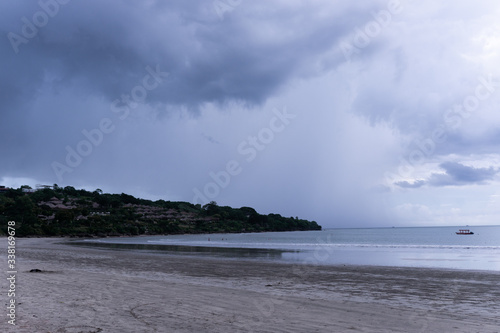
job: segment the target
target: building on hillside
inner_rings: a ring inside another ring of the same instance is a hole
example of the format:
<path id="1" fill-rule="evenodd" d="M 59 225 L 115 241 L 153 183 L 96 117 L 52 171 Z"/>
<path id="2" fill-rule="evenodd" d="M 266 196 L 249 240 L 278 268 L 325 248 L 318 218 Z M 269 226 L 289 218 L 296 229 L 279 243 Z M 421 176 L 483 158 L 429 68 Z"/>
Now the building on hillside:
<path id="1" fill-rule="evenodd" d="M 45 185 L 37 184 L 36 186 L 36 190 L 51 189 L 53 189 L 53 186 L 49 185 Z"/>

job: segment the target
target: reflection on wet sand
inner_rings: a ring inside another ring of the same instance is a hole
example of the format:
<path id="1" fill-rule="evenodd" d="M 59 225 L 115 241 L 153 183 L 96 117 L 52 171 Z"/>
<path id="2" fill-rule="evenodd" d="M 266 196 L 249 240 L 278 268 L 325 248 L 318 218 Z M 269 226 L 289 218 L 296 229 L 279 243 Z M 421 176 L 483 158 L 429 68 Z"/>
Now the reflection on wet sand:
<path id="1" fill-rule="evenodd" d="M 301 251 L 288 250 L 272 249 L 242 248 L 220 247 L 194 246 L 176 245 L 141 244 L 106 243 L 102 242 L 82 241 L 72 241 L 65 244 L 89 247 L 122 250 L 160 251 L 161 252 L 174 255 L 203 255 L 239 259 L 243 258 L 254 259 L 261 259 L 282 260 L 284 253 L 296 253 Z"/>

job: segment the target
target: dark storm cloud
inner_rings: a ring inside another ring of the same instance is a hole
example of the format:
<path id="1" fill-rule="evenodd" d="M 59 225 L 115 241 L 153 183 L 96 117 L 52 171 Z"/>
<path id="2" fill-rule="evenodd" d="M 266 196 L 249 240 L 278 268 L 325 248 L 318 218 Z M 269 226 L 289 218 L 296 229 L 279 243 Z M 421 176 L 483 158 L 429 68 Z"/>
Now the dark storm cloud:
<path id="1" fill-rule="evenodd" d="M 304 6 L 295 11 L 287 10 L 280 19 L 280 12 L 272 16 L 253 10 L 249 2 L 247 15 L 238 14 L 245 10 L 244 6 L 220 19 L 211 3 L 151 2 L 114 1 L 72 1 L 65 5 L 61 5 L 57 14 L 31 38 L 25 43 L 12 42 L 7 35 L 13 32 L 22 37 L 23 16 L 29 19 L 41 8 L 23 3 L 3 4 L 2 12 L 16 12 L 1 25 L 3 59 L 10 63 L 2 72 L 3 102 L 14 106 L 26 98 L 32 97 L 41 86 L 50 83 L 52 89 L 76 88 L 88 93 L 104 95 L 110 101 L 131 88 L 144 76 L 146 66 L 158 66 L 172 78 L 148 96 L 151 102 L 195 107 L 206 102 L 222 103 L 233 99 L 253 104 L 262 102 L 292 77 L 313 75 L 322 54 L 336 46 L 339 36 L 349 29 L 335 11 L 321 19 L 317 18 L 317 8 Z"/>
<path id="2" fill-rule="evenodd" d="M 190 1 L 79 1 L 43 0 L 39 2 L 1 2 L 0 9 L 3 15 L 0 25 L 0 56 L 3 61 L 0 70 L 0 124 L 10 124 L 0 132 L 0 150 L 11 159 L 15 171 L 20 171 L 20 156 L 24 159 L 23 167 L 36 161 L 43 161 L 44 167 L 57 158 L 56 145 L 72 144 L 83 129 L 93 127 L 100 118 L 109 116 L 111 103 L 118 100 L 121 107 L 125 104 L 123 95 L 130 95 L 133 88 L 141 83 L 150 68 L 162 73 L 162 83 L 156 88 L 147 92 L 146 103 L 161 113 L 181 109 L 196 111 L 206 102 L 224 106 L 233 101 L 249 106 L 259 105 L 294 79 L 319 75 L 345 60 L 338 47 L 339 38 L 352 30 L 354 25 L 366 19 L 371 8 L 360 8 L 354 5 L 330 5 L 326 2 L 313 5 L 266 2 L 266 6 L 248 1 L 220 17 L 212 2 Z M 13 170 L 2 164 L 3 171 Z M 89 100 L 99 100 L 93 104 L 89 105 Z"/>

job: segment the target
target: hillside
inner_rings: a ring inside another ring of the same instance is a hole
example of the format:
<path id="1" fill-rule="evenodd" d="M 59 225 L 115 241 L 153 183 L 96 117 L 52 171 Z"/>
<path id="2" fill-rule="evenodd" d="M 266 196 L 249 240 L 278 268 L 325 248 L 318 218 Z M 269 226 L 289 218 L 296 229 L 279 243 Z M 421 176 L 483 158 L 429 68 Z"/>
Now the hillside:
<path id="1" fill-rule="evenodd" d="M 93 192 L 68 186 L 63 188 L 56 185 L 32 191 L 27 185 L 17 189 L 2 188 L 0 192 L 0 234 L 6 234 L 7 221 L 16 221 L 16 235 L 21 236 L 74 236 L 78 237 L 101 236 L 142 235 L 193 233 L 285 231 L 308 230 L 321 230 L 321 226 L 314 222 L 291 217 L 287 218 L 277 214 L 261 215 L 251 207 L 234 208 L 218 205 L 214 201 L 203 206 L 184 202 L 175 202 L 160 200 L 154 201 L 139 199 L 127 194 L 112 194 L 104 193 L 99 189 Z"/>

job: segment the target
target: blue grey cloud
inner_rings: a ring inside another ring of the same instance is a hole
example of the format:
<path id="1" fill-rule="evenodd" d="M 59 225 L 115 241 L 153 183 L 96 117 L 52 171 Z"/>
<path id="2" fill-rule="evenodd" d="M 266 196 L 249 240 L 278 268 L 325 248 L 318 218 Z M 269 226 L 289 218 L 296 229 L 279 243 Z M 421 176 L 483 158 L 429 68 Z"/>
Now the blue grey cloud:
<path id="1" fill-rule="evenodd" d="M 425 180 L 418 180 L 411 183 L 407 181 L 401 181 L 395 182 L 395 185 L 404 188 L 418 188 L 423 186 L 427 183 L 426 182 Z"/>
<path id="2" fill-rule="evenodd" d="M 446 174 L 433 174 L 428 181 L 429 185 L 434 186 L 458 186 L 472 184 L 484 184 L 488 181 L 492 181 L 500 171 L 500 169 L 492 167 L 486 168 L 476 168 L 468 166 L 455 162 L 445 162 L 440 165 L 441 168 L 445 170 Z"/>
<path id="3" fill-rule="evenodd" d="M 467 166 L 457 162 L 444 162 L 439 165 L 446 173 L 432 173 L 428 179 L 424 180 L 422 179 L 411 182 L 407 181 L 398 181 L 393 184 L 402 188 L 414 189 L 422 187 L 426 185 L 437 187 L 450 186 L 460 186 L 474 184 L 484 184 L 495 179 L 496 175 L 500 172 L 500 168 L 488 167 L 490 168 L 478 168 Z"/>

